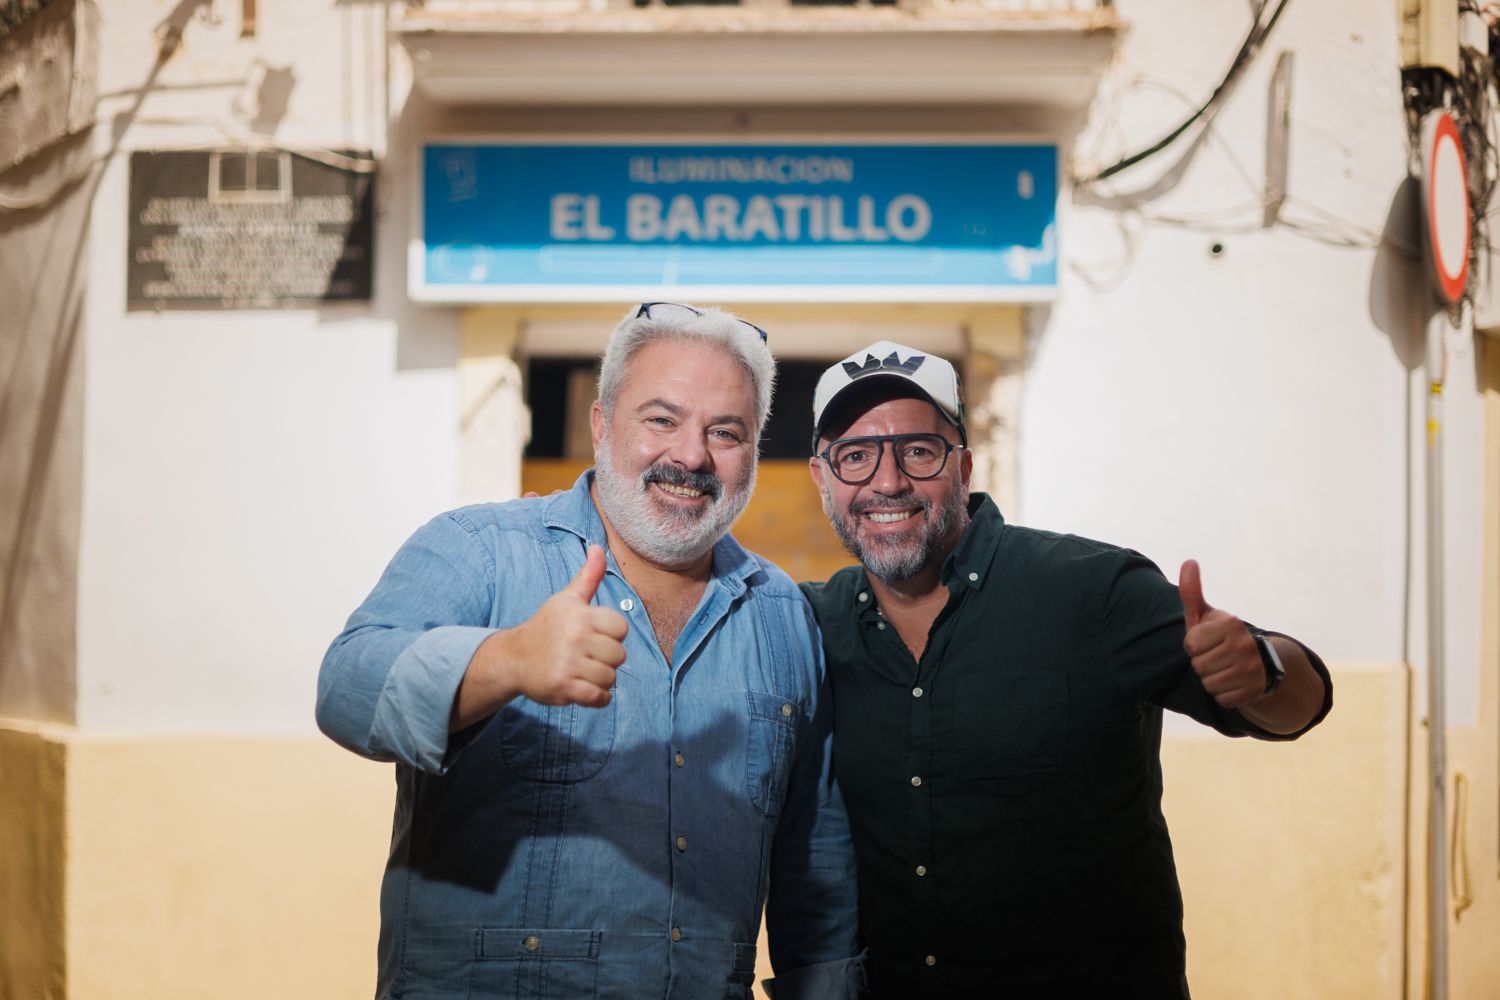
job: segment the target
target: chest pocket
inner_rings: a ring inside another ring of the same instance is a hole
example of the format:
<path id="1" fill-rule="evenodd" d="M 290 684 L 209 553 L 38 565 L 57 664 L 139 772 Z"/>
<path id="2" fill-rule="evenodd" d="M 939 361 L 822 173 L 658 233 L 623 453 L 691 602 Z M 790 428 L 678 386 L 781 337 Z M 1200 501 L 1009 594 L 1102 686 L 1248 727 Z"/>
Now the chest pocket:
<path id="1" fill-rule="evenodd" d="M 759 812 L 769 816 L 777 815 L 786 790 L 787 778 L 798 735 L 804 720 L 804 705 L 778 695 L 748 691 L 747 695 L 749 706 L 747 757 L 747 784 L 751 802 Z"/>
<path id="2" fill-rule="evenodd" d="M 485 928 L 475 933 L 476 958 L 469 983 L 468 1000 L 587 1000 L 596 996 L 601 932 L 596 930 L 584 930 Z"/>
<path id="3" fill-rule="evenodd" d="M 596 709 L 576 705 L 548 706 L 518 697 L 502 709 L 496 724 L 499 729 L 501 754 L 507 766 L 518 776 L 533 781 L 553 783 L 575 783 L 591 779 L 605 766 L 613 747 L 620 691 L 617 687 L 609 705 Z"/>
<path id="4" fill-rule="evenodd" d="M 1019 795 L 1066 781 L 1068 758 L 1068 676 L 1063 672 L 1041 672 L 962 677 L 957 680 L 954 718 L 958 756 L 954 775 L 960 784 L 1001 795 Z"/>

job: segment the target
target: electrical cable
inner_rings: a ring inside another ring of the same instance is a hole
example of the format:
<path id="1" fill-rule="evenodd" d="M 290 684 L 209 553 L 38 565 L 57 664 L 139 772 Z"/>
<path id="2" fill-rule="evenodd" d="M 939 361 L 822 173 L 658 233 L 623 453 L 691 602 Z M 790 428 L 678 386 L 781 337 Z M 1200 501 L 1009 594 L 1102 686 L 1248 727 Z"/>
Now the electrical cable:
<path id="1" fill-rule="evenodd" d="M 1264 0 L 1255 9 L 1251 28 L 1223 79 L 1204 103 L 1189 117 L 1169 133 L 1150 146 L 1126 157 L 1088 177 L 1076 180 L 1076 184 L 1085 186 L 1110 177 L 1153 156 L 1172 144 L 1196 122 L 1216 106 L 1239 74 L 1254 57 L 1288 5 L 1289 0 L 1280 0 L 1268 21 L 1262 24 L 1260 18 L 1268 3 Z"/>

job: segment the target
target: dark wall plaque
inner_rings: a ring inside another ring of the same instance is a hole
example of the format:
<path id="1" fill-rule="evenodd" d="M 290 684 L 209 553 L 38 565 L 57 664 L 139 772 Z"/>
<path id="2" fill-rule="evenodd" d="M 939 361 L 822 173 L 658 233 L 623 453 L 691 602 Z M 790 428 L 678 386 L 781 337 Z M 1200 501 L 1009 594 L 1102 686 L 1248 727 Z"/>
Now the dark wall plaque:
<path id="1" fill-rule="evenodd" d="M 127 302 L 130 309 L 187 308 L 272 308 L 329 302 L 370 300 L 372 293 L 373 255 L 374 161 L 366 156 L 344 153 L 313 159 L 295 152 L 272 150 L 216 151 L 138 152 L 131 154 Z"/>

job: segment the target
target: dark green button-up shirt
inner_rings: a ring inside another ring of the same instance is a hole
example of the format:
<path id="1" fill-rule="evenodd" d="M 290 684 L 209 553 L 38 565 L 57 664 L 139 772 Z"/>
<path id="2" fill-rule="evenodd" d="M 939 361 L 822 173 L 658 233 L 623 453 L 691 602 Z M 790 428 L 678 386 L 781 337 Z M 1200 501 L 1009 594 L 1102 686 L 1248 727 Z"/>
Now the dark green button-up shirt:
<path id="1" fill-rule="evenodd" d="M 1183 649 L 1183 611 L 1177 590 L 1149 560 L 1131 550 L 1005 524 L 992 500 L 976 493 L 970 503 L 972 523 L 941 570 L 951 597 L 933 625 L 921 661 L 915 663 L 894 627 L 885 623 L 862 568 L 847 567 L 822 585 L 804 584 L 823 631 L 835 707 L 835 768 L 847 804 L 859 863 L 862 924 L 874 1000 L 982 997 L 1187 996 L 1181 898 L 1161 803 L 1160 743 L 1163 707 L 1182 712 L 1227 735 L 1288 739 L 1263 732 L 1204 692 Z M 1332 705 L 1327 670 L 1309 653 L 1329 692 L 1315 725 Z"/>

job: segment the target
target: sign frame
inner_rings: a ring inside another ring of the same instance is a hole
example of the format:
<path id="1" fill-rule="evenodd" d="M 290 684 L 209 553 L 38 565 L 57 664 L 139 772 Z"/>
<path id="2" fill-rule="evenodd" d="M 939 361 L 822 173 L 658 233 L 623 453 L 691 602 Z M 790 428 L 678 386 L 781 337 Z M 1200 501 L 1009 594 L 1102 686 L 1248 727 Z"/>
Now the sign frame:
<path id="1" fill-rule="evenodd" d="M 1425 247 L 1429 272 L 1435 289 L 1447 305 L 1455 304 L 1463 298 L 1468 286 L 1472 238 L 1468 186 L 1468 172 L 1461 134 L 1451 114 L 1444 109 L 1428 113 L 1420 124 L 1421 181 Z"/>
<path id="2" fill-rule="evenodd" d="M 805 134 L 697 135 L 642 133 L 513 133 L 499 136 L 485 134 L 429 136 L 417 144 L 416 164 L 411 177 L 412 227 L 407 246 L 408 296 L 412 301 L 425 304 L 469 305 L 476 304 L 614 303 L 676 297 L 696 301 L 763 302 L 984 303 L 1025 303 L 1054 301 L 1059 297 L 1062 256 L 1054 249 L 1059 274 L 1052 284 L 855 284 L 559 283 L 472 285 L 432 285 L 426 281 L 426 155 L 428 148 L 444 146 L 487 146 L 560 147 L 643 146 L 699 148 L 741 146 L 751 149 L 773 146 L 837 147 L 842 146 L 938 147 L 1047 145 L 1057 150 L 1052 221 L 1055 246 L 1063 218 L 1064 163 L 1061 142 L 1049 134 L 969 134 L 879 135 L 833 133 L 812 138 Z"/>
<path id="3" fill-rule="evenodd" d="M 220 146 L 131 149 L 127 159 L 125 305 L 127 312 L 287 310 L 369 305 L 375 300 L 379 161 L 370 150 L 311 150 L 280 146 L 239 146 L 227 143 Z M 293 239 L 313 248 L 298 263 L 327 267 L 320 291 L 287 279 L 287 268 L 274 263 Z M 223 184 L 226 161 L 235 180 L 233 187 Z M 267 184 L 260 184 L 256 170 L 267 166 Z M 226 277 L 228 267 L 239 264 L 238 273 Z M 224 248 L 231 246 L 243 254 L 238 259 Z"/>

